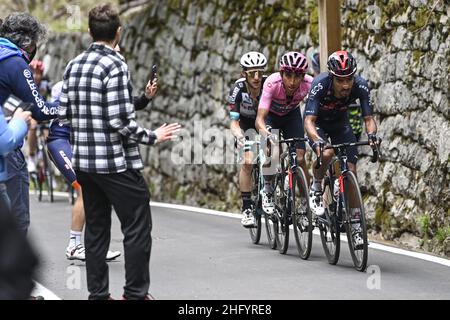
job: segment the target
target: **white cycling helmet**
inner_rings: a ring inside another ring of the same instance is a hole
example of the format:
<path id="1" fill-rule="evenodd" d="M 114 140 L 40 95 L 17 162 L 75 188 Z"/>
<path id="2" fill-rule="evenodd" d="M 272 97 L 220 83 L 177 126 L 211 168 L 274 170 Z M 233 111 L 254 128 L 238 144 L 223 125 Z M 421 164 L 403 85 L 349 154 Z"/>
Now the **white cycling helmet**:
<path id="1" fill-rule="evenodd" d="M 267 59 L 264 55 L 264 54 L 257 52 L 253 51 L 251 52 L 246 53 L 241 57 L 240 61 L 241 67 L 245 70 L 249 68 L 265 68 L 267 64 Z"/>

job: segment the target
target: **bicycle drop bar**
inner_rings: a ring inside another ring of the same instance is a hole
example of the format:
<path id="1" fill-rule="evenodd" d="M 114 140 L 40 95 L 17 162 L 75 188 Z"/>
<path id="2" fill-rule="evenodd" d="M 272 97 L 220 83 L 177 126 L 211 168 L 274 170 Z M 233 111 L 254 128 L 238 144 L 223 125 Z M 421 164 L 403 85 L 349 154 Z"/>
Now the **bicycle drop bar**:
<path id="1" fill-rule="evenodd" d="M 323 147 L 324 150 L 329 149 L 339 150 L 354 146 L 357 146 L 370 145 L 370 141 L 357 141 L 359 142 L 354 142 L 331 145 L 329 144 Z M 379 145 L 381 144 L 382 140 L 381 138 L 378 138 L 378 144 L 375 144 L 375 148 L 372 148 L 372 150 L 373 154 L 371 158 L 371 162 L 376 162 L 381 154 L 380 152 Z M 322 153 L 323 155 L 322 148 L 317 162 L 316 169 L 320 168 L 322 164 Z"/>

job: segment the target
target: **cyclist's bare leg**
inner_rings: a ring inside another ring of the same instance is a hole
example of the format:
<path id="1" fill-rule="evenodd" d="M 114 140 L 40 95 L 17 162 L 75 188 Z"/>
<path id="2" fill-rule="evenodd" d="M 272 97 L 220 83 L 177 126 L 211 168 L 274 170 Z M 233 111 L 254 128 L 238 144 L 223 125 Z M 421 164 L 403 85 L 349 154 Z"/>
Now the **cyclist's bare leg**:
<path id="1" fill-rule="evenodd" d="M 310 179 L 309 176 L 306 165 L 305 156 L 305 154 L 306 150 L 302 149 L 296 149 L 297 159 L 298 164 L 303 170 L 305 174 L 306 180 L 307 185 L 309 186 Z"/>
<path id="2" fill-rule="evenodd" d="M 265 191 L 268 192 L 273 192 L 273 190 L 266 190 L 268 189 L 272 189 L 271 187 L 269 188 L 268 185 L 273 186 L 273 184 L 276 172 L 276 169 L 280 161 L 280 152 L 279 147 L 280 146 L 276 145 L 271 144 L 273 145 L 267 146 L 266 153 L 266 158 L 267 156 L 266 162 L 263 166 L 263 173 L 265 184 Z"/>
<path id="3" fill-rule="evenodd" d="M 72 214 L 71 227 L 71 231 L 82 232 L 85 222 L 85 215 L 82 194 L 81 190 L 76 189 L 77 194 L 77 198 L 72 209 Z"/>
<path id="4" fill-rule="evenodd" d="M 315 169 L 315 168 L 317 161 L 318 160 L 314 161 L 313 168 L 313 175 L 315 180 L 317 181 L 321 181 L 324 177 L 329 165 L 332 160 L 334 155 L 334 151 L 330 149 L 328 149 L 323 151 L 322 164 L 322 165 L 319 169 Z"/>
<path id="5" fill-rule="evenodd" d="M 251 192 L 252 183 L 251 178 L 252 168 L 253 152 L 245 152 L 239 176 L 240 191 L 243 192 Z"/>

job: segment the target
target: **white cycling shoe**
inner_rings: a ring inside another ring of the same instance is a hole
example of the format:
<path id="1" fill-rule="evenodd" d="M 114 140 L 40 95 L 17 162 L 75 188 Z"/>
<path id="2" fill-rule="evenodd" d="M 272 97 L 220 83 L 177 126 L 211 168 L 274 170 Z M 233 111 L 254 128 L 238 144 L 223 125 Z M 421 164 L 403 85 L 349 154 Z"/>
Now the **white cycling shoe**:
<path id="1" fill-rule="evenodd" d="M 269 214 L 269 215 L 274 213 L 275 209 L 274 201 L 272 193 L 268 193 L 264 191 L 263 190 L 262 197 L 262 208 L 265 213 Z"/>
<path id="2" fill-rule="evenodd" d="M 250 228 L 255 226 L 255 219 L 254 217 L 252 208 L 248 208 L 242 211 L 243 217 L 241 220 L 241 224 L 246 228 Z"/>
<path id="3" fill-rule="evenodd" d="M 311 189 L 309 197 L 310 209 L 312 213 L 319 217 L 323 217 L 325 212 L 325 209 L 324 209 L 322 196 L 317 195 L 316 197 L 315 192 L 316 191 L 312 191 Z"/>

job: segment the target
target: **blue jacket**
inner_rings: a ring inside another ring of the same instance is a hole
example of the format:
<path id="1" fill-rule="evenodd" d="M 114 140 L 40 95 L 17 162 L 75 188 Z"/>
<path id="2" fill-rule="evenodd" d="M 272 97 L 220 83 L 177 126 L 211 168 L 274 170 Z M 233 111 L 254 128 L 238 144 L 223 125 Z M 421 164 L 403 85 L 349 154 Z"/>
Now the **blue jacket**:
<path id="1" fill-rule="evenodd" d="M 6 181 L 7 176 L 4 155 L 20 146 L 27 132 L 27 125 L 25 121 L 18 119 L 13 119 L 7 124 L 0 104 L 0 182 Z"/>
<path id="2" fill-rule="evenodd" d="M 38 121 L 48 120 L 57 117 L 58 111 L 58 102 L 54 103 L 47 103 L 39 93 L 39 89 L 34 81 L 32 73 L 21 50 L 12 42 L 4 38 L 0 38 L 0 105 L 12 94 L 25 102 L 29 102 L 34 104 L 34 108 L 31 110 L 33 118 Z"/>

